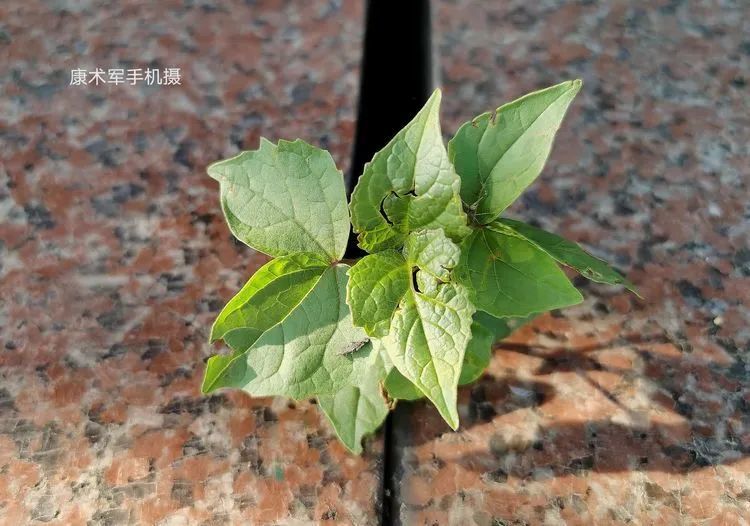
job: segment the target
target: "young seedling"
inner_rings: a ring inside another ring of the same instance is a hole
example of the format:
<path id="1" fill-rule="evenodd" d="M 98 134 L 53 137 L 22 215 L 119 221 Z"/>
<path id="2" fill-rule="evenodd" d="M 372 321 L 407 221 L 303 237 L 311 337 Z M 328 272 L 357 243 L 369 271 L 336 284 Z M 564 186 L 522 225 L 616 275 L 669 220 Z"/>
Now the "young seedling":
<path id="1" fill-rule="evenodd" d="M 439 122 L 440 91 L 435 91 L 420 112 L 366 165 L 347 207 L 343 177 L 329 153 L 299 140 L 274 144 L 262 138 L 258 149 L 209 165 L 208 174 L 220 182 L 222 209 L 232 234 L 249 246 L 274 258 L 259 269 L 220 313 L 211 330 L 211 341 L 223 340 L 233 352 L 209 358 L 201 391 L 209 393 L 219 388 L 239 388 L 255 396 L 281 395 L 295 399 L 315 398 L 345 446 L 356 454 L 362 451 L 361 438 L 380 427 L 394 401 L 428 397 L 451 428 L 458 428 L 457 386 L 477 380 L 489 363 L 492 345 L 529 316 L 579 303 L 583 298 L 558 265 L 570 267 L 591 280 L 634 288 L 624 277 L 574 243 L 528 224 L 502 217 L 504 211 L 541 172 L 565 112 L 582 85 L 578 79 L 534 92 L 463 124 L 445 149 Z M 366 256 L 351 264 L 343 260 L 351 223 Z"/>

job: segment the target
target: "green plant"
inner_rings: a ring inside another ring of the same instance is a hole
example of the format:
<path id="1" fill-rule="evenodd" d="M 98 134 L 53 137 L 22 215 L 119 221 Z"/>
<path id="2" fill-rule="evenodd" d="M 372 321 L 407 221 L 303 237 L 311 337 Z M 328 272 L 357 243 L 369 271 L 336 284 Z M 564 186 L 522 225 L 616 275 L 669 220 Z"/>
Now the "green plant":
<path id="1" fill-rule="evenodd" d="M 361 438 L 377 429 L 396 400 L 427 397 L 454 430 L 459 425 L 455 399 L 458 385 L 475 381 L 489 363 L 492 344 L 507 335 L 513 326 L 534 314 L 579 303 L 583 298 L 557 264 L 570 267 L 593 281 L 633 287 L 624 277 L 574 243 L 524 223 L 499 216 L 541 172 L 565 112 L 581 86 L 581 81 L 569 81 L 525 96 L 464 124 L 445 148 L 439 123 L 440 92 L 436 90 L 420 112 L 366 165 L 347 208 L 343 177 L 329 154 L 302 141 L 272 143 L 261 138 L 259 149 L 210 165 L 207 173 L 220 182 L 222 209 L 233 235 L 248 245 L 274 258 L 259 269 L 220 313 L 211 330 L 211 341 L 223 340 L 233 352 L 209 358 L 202 388 L 204 394 L 223 387 L 240 388 L 255 396 L 281 395 L 297 399 L 315 397 L 343 443 L 352 451 L 361 452 Z M 344 261 L 350 219 L 360 247 L 369 254 L 355 262 Z"/>

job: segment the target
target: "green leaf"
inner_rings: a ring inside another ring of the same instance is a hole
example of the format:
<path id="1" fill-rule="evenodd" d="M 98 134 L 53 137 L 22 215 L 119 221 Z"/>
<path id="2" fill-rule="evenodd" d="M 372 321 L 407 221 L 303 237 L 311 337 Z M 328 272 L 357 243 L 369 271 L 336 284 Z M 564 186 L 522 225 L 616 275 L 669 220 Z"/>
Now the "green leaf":
<path id="1" fill-rule="evenodd" d="M 449 282 L 441 284 L 425 293 L 412 289 L 404 298 L 392 321 L 392 327 L 384 342 L 389 356 L 399 372 L 429 398 L 449 425 L 456 430 L 458 426 L 458 415 L 456 405 L 457 387 L 466 347 L 471 337 L 471 323 L 474 309 L 463 286 Z"/>
<path id="2" fill-rule="evenodd" d="M 408 289 L 410 276 L 404 257 L 394 249 L 382 252 L 366 256 L 357 262 L 349 271 L 347 302 L 351 307 L 354 325 L 363 327 L 369 336 L 384 336 L 390 327 L 390 321 L 401 299 Z"/>
<path id="3" fill-rule="evenodd" d="M 459 263 L 460 253 L 460 247 L 454 243 L 440 230 L 424 230 L 410 234 L 405 243 L 404 252 L 407 258 L 407 264 L 410 270 L 419 269 L 417 276 L 419 285 L 429 288 L 431 284 L 438 285 L 449 280 L 453 269 Z"/>
<path id="4" fill-rule="evenodd" d="M 532 319 L 535 315 L 523 318 L 496 318 L 482 311 L 475 311 L 471 327 L 472 336 L 466 349 L 459 379 L 459 385 L 467 385 L 477 380 L 489 365 L 492 355 L 493 344 L 497 343 L 525 323 Z M 404 377 L 396 368 L 390 364 L 384 384 L 385 388 L 391 398 L 410 401 L 424 398 L 424 394 L 411 382 Z M 376 339 L 372 341 L 376 351 L 380 340 Z"/>
<path id="5" fill-rule="evenodd" d="M 484 312 L 476 311 L 471 326 L 471 338 L 466 349 L 459 379 L 459 385 L 467 385 L 477 380 L 484 372 L 489 365 L 492 355 L 493 344 L 508 335 L 512 330 L 508 321 L 513 320 L 523 320 L 519 318 L 511 318 L 503 319 L 495 318 Z M 384 385 L 391 398 L 410 401 L 424 398 L 424 394 L 411 382 L 406 379 L 394 366 L 387 374 Z"/>
<path id="6" fill-rule="evenodd" d="M 363 327 L 369 336 L 382 337 L 389 331 L 391 319 L 399 304 L 408 292 L 412 274 L 416 272 L 416 285 L 425 291 L 449 280 L 452 268 L 457 265 L 460 254 L 460 248 L 444 235 L 443 230 L 425 230 L 411 233 L 405 240 L 404 255 L 392 249 L 366 256 L 356 263 L 349 271 L 349 278 L 347 300 L 352 310 L 354 324 Z"/>
<path id="7" fill-rule="evenodd" d="M 501 219 L 500 222 L 539 247 L 561 264 L 571 267 L 585 277 L 594 282 L 617 285 L 623 285 L 634 294 L 638 295 L 634 285 L 623 276 L 613 269 L 604 261 L 593 256 L 585 251 L 577 244 L 554 234 L 519 221 L 508 219 Z"/>
<path id="8" fill-rule="evenodd" d="M 476 311 L 473 318 L 472 327 L 472 338 L 467 347 L 459 381 L 459 385 L 465 385 L 473 382 L 478 379 L 489 365 L 492 355 L 492 348 L 495 343 L 503 339 L 535 315 L 525 318 L 497 318 L 482 311 Z"/>
<path id="9" fill-rule="evenodd" d="M 394 399 L 410 401 L 425 398 L 425 395 L 411 382 L 407 379 L 394 367 L 389 372 L 385 379 L 384 386 L 390 397 Z"/>
<path id="10" fill-rule="evenodd" d="M 204 386 L 204 393 L 223 387 L 240 388 L 255 396 L 269 396 L 280 395 L 298 399 L 324 394 L 334 393 L 348 385 L 355 385 L 368 376 L 367 361 L 373 348 L 363 330 L 352 325 L 350 312 L 345 300 L 347 265 L 339 265 L 327 269 L 313 288 L 295 309 L 282 321 L 261 335 L 248 351 L 235 351 L 230 357 L 220 356 L 209 359 Z"/>
<path id="11" fill-rule="evenodd" d="M 349 233 L 349 222 L 343 178 L 329 153 L 299 140 L 292 142 L 282 140 L 276 145 L 262 138 L 259 150 L 243 152 L 235 157 L 211 164 L 207 170 L 209 175 L 220 182 L 222 208 L 231 231 L 241 241 L 257 250 L 272 256 L 283 256 L 302 252 L 316 254 L 333 262 L 343 257 Z"/>
<path id="12" fill-rule="evenodd" d="M 319 395 L 318 400 L 321 409 L 328 419 L 340 439 L 349 450 L 357 454 L 362 452 L 361 438 L 372 433 L 378 429 L 389 412 L 389 407 L 381 392 L 381 383 L 385 376 L 385 369 L 382 356 L 373 350 L 366 361 L 368 373 L 354 383 L 346 386 L 334 393 Z"/>
<path id="13" fill-rule="evenodd" d="M 314 254 L 298 254 L 277 258 L 265 264 L 254 274 L 237 294 L 226 304 L 213 324 L 210 341 L 224 339 L 234 350 L 247 350 L 261 334 L 284 319 L 312 289 L 328 266 L 325 260 Z"/>
<path id="14" fill-rule="evenodd" d="M 421 229 L 443 228 L 450 239 L 457 241 L 468 233 L 460 196 L 460 181 L 449 159 L 443 143 L 439 120 L 440 91 L 436 90 L 419 113 L 381 150 L 366 165 L 352 196 L 351 204 L 352 222 L 360 247 L 371 253 L 391 248 L 400 248 L 409 232 Z"/>
<path id="15" fill-rule="evenodd" d="M 476 307 L 496 317 L 521 317 L 579 303 L 583 298 L 550 256 L 534 244 L 499 223 L 494 223 L 488 228 L 477 229 L 463 244 L 460 263 L 456 270 L 457 277 L 469 290 Z"/>
<path id="16" fill-rule="evenodd" d="M 461 197 L 479 224 L 487 224 L 500 215 L 536 178 L 541 172 L 551 149 L 555 135 L 569 106 L 583 83 L 579 80 L 573 80 L 531 93 L 500 107 L 494 112 L 485 113 L 462 125 L 448 146 L 449 156 L 461 178 Z"/>
<path id="17" fill-rule="evenodd" d="M 389 407 L 380 392 L 380 385 L 369 381 L 361 386 L 347 386 L 333 394 L 318 396 L 319 405 L 331 424 L 340 440 L 352 452 L 359 455 L 362 451 L 362 437 L 374 433 L 382 424 L 389 411 Z"/>
<path id="18" fill-rule="evenodd" d="M 492 331 L 477 320 L 478 311 L 475 315 L 471 327 L 471 338 L 467 347 L 464 358 L 459 379 L 459 385 L 465 385 L 473 382 L 478 379 L 489 365 L 492 353 L 492 347 L 495 341 L 494 335 Z"/>
<path id="19" fill-rule="evenodd" d="M 236 386 L 242 379 L 245 369 L 240 367 L 233 367 L 234 363 L 242 357 L 244 353 L 240 351 L 235 351 L 230 354 L 220 354 L 209 357 L 207 362 L 201 387 L 202 394 L 208 394 L 219 388 Z"/>
<path id="20" fill-rule="evenodd" d="M 402 299 L 393 319 L 391 332 L 383 339 L 392 362 L 405 381 L 409 382 L 432 401 L 448 424 L 455 429 L 459 423 L 456 407 L 456 390 L 464 353 L 470 337 L 470 326 L 474 307 L 469 301 L 467 291 L 461 286 L 451 281 L 453 268 L 457 265 L 460 257 L 460 249 L 440 231 L 431 230 L 412 233 L 405 242 L 406 267 L 412 278 L 409 289 Z M 386 384 L 402 398 L 414 398 L 411 386 L 392 374 Z"/>
<path id="21" fill-rule="evenodd" d="M 391 328 L 381 339 L 390 359 L 400 374 L 431 400 L 451 427 L 457 428 L 456 391 L 465 349 L 470 337 L 471 320 L 474 308 L 464 287 L 451 281 L 453 268 L 457 265 L 460 257 L 460 249 L 440 230 L 426 230 L 411 233 L 404 241 L 404 256 L 394 251 L 364 257 L 350 272 L 348 299 L 356 322 L 368 328 Z M 395 398 L 413 398 L 408 388 L 395 373 L 385 383 L 389 392 L 403 390 Z M 391 286 L 396 281 L 399 286 Z"/>
<path id="22" fill-rule="evenodd" d="M 383 385 L 389 397 L 395 400 L 405 400 L 409 401 L 424 398 L 425 396 L 415 385 L 404 377 L 393 364 L 382 340 L 376 338 L 372 340 L 373 348 L 382 356 L 385 368 L 386 376 Z"/>

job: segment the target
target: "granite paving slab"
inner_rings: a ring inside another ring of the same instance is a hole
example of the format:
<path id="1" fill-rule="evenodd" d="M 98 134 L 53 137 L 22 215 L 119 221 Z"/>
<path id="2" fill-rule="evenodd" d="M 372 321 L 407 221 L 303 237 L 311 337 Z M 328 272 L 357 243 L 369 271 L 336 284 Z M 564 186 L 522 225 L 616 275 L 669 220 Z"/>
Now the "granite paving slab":
<path id="1" fill-rule="evenodd" d="M 300 137 L 331 150 L 340 167 L 347 169 L 353 136 L 363 12 L 361 2 L 259 0 L 243 3 L 190 2 L 46 2 L 30 0 L 0 4 L 0 519 L 1 524 L 374 524 L 381 518 L 383 436 L 370 440 L 363 458 L 346 453 L 312 403 L 250 398 L 232 391 L 204 398 L 198 388 L 205 358 L 217 350 L 206 343 L 208 327 L 219 308 L 266 258 L 233 240 L 219 213 L 217 184 L 203 174 L 206 163 L 255 146 L 261 134 L 271 139 Z M 530 90 L 575 77 L 586 83 L 560 133 L 548 169 L 509 213 L 583 243 L 630 275 L 645 299 L 576 278 L 587 299 L 581 306 L 541 316 L 501 344 L 485 377 L 460 392 L 461 430 L 453 434 L 427 404 L 401 404 L 391 438 L 397 481 L 392 502 L 403 524 L 750 524 L 750 328 L 750 236 L 748 200 L 750 9 L 745 3 L 712 0 L 484 2 L 436 1 L 435 40 L 444 96 L 443 119 L 447 135 L 464 120 Z M 181 68 L 181 86 L 69 86 L 71 69 Z"/>
<path id="2" fill-rule="evenodd" d="M 644 295 L 643 302 L 619 290 L 576 279 L 587 299 L 581 306 L 542 316 L 499 347 L 486 377 L 460 392 L 461 431 L 451 433 L 432 408 L 418 403 L 402 419 L 411 423 L 396 436 L 400 449 L 398 509 L 405 524 L 571 524 L 691 524 L 736 525 L 750 523 L 750 264 L 749 152 L 750 138 L 750 74 L 749 3 L 716 1 L 486 2 L 440 1 L 436 25 L 444 98 L 444 128 L 451 132 L 466 119 L 534 89 L 572 78 L 583 78 L 584 87 L 562 127 L 550 163 L 539 180 L 508 212 L 583 243 L 627 273 Z"/>
<path id="3" fill-rule="evenodd" d="M 228 392 L 205 398 L 198 392 L 206 358 L 218 349 L 207 345 L 208 329 L 219 309 L 266 258 L 233 240 L 219 210 L 218 187 L 204 172 L 207 163 L 256 146 L 261 134 L 271 139 L 299 137 L 331 150 L 342 168 L 348 167 L 353 134 L 364 8 L 359 2 L 261 0 L 252 2 L 163 1 L 56 2 L 11 0 L 0 4 L 0 420 L 0 524 L 28 524 L 302 524 L 323 521 L 372 525 L 379 517 L 382 441 L 371 440 L 363 457 L 348 455 L 314 405 Z M 71 69 L 181 68 L 181 85 L 118 84 L 70 86 Z"/>

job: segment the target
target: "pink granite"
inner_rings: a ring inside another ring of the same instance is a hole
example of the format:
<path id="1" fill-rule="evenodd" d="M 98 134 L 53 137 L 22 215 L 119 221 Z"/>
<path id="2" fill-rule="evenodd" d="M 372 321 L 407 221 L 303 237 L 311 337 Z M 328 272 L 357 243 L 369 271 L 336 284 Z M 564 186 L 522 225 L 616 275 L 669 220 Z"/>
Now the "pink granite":
<path id="1" fill-rule="evenodd" d="M 209 162 L 256 146 L 261 133 L 271 139 L 299 137 L 332 150 L 341 167 L 347 167 L 352 140 L 364 12 L 360 3 L 266 1 L 229 3 L 197 2 L 53 2 L 13 0 L 0 4 L 0 377 L 0 524 L 118 525 L 123 524 L 283 524 L 321 521 L 372 524 L 379 515 L 381 440 L 371 441 L 363 458 L 348 455 L 314 405 L 228 393 L 205 397 L 198 392 L 205 359 L 215 351 L 206 342 L 211 321 L 219 309 L 265 259 L 232 239 L 220 213 L 217 184 L 203 172 Z M 69 86 L 71 68 L 181 67 L 181 86 Z"/>
<path id="2" fill-rule="evenodd" d="M 332 150 L 340 166 L 347 168 L 352 140 L 363 14 L 360 2 L 258 0 L 226 6 L 210 2 L 49 2 L 11 0 L 0 5 L 0 502 L 0 524 L 374 524 L 380 520 L 383 438 L 370 440 L 363 458 L 347 454 L 313 405 L 227 393 L 204 398 L 198 391 L 204 361 L 214 350 L 204 342 L 212 316 L 265 258 L 232 240 L 218 210 L 217 185 L 203 174 L 206 163 L 256 145 L 259 137 L 304 139 Z M 646 299 L 642 302 L 620 290 L 576 280 L 588 299 L 579 307 L 542 316 L 501 345 L 485 377 L 460 392 L 461 430 L 450 433 L 431 406 L 402 404 L 393 441 L 398 481 L 392 503 L 398 517 L 408 525 L 665 524 L 737 525 L 750 523 L 750 329 L 750 236 L 748 203 L 750 8 L 741 2 L 682 0 L 583 2 L 480 2 L 436 1 L 436 35 L 447 133 L 467 119 L 517 95 L 571 77 L 586 82 L 564 125 L 547 170 L 510 212 L 585 244 L 629 274 Z M 184 81 L 180 87 L 68 87 L 71 68 L 181 67 Z"/>
<path id="3" fill-rule="evenodd" d="M 472 2 L 439 2 L 437 27 L 444 95 L 445 129 L 451 131 L 468 118 L 533 89 L 571 78 L 583 78 L 585 87 L 571 109 L 544 175 L 509 212 L 585 244 L 628 274 L 645 298 L 642 302 L 620 290 L 576 280 L 587 298 L 583 305 L 542 317 L 500 347 L 485 378 L 460 393 L 461 430 L 451 433 L 431 408 L 416 404 L 408 417 L 412 431 L 399 433 L 400 514 L 405 524 L 516 525 L 692 524 L 731 525 L 750 524 L 750 276 L 749 173 L 750 117 L 750 39 L 747 29 L 750 4 L 713 1 L 595 2 Z"/>

